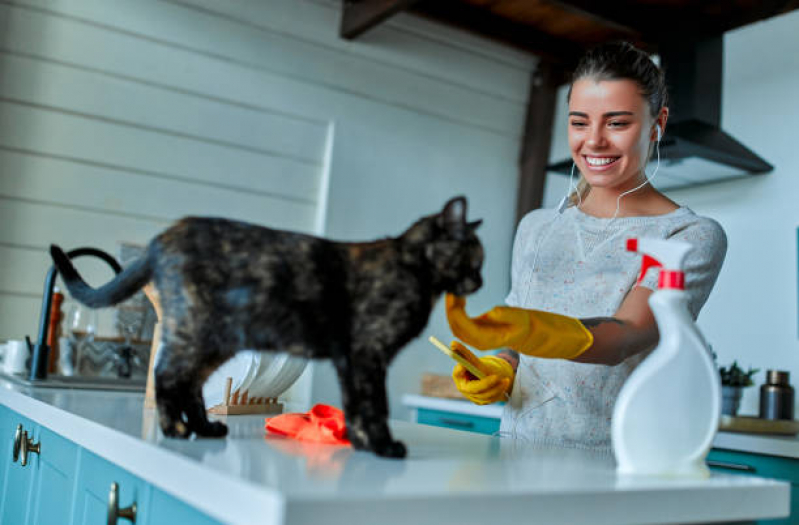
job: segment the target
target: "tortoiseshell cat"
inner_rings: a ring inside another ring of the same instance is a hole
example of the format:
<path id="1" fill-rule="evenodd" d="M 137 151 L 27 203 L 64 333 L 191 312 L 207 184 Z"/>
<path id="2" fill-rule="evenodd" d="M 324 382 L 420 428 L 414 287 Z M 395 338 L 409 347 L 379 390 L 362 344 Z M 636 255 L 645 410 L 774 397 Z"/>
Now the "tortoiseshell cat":
<path id="1" fill-rule="evenodd" d="M 481 287 L 482 246 L 475 232 L 481 221 L 466 223 L 466 198 L 458 197 L 449 201 L 440 213 L 424 217 L 398 237 L 362 243 L 339 242 L 217 218 L 184 218 L 151 241 L 144 255 L 107 284 L 95 290 L 85 283 L 59 246 L 51 246 L 51 256 L 73 298 L 90 307 L 106 307 L 122 301 L 153 280 L 162 306 L 162 344 L 155 372 L 156 396 L 161 428 L 166 436 L 188 437 L 193 431 L 201 436 L 224 436 L 228 429 L 223 423 L 208 421 L 202 397 L 202 386 L 211 373 L 240 350 L 247 348 L 282 351 L 309 358 L 331 358 L 338 375 L 346 419 L 348 437 L 356 448 L 372 450 L 380 456 L 405 457 L 406 449 L 401 442 L 393 440 L 387 424 L 388 406 L 385 384 L 388 365 L 402 347 L 419 334 L 426 325 L 436 299 L 445 291 L 466 296 Z"/>

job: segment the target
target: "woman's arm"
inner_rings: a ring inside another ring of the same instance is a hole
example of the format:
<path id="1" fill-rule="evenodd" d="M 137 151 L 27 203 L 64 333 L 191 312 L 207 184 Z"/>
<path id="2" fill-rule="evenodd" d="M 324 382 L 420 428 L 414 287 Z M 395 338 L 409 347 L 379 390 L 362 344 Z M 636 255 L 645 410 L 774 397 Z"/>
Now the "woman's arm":
<path id="1" fill-rule="evenodd" d="M 615 366 L 631 356 L 654 347 L 659 339 L 658 328 L 648 303 L 649 296 L 653 293 L 651 289 L 645 287 L 637 286 L 632 289 L 616 312 L 613 317 L 605 317 L 580 319 L 584 326 L 592 333 L 594 338 L 593 343 L 586 351 L 572 360 L 577 362 Z"/>
<path id="2" fill-rule="evenodd" d="M 501 358 L 508 362 L 513 367 L 514 371 L 517 369 L 519 360 L 518 353 L 510 349 L 504 349 L 497 353 L 497 357 Z"/>

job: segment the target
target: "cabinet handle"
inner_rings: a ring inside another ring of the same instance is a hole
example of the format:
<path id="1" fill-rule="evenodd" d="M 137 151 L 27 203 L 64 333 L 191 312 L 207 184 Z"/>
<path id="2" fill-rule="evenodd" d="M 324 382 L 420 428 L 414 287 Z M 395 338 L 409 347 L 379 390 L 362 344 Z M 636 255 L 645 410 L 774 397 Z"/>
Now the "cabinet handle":
<path id="1" fill-rule="evenodd" d="M 116 525 L 118 518 L 123 518 L 135 523 L 137 510 L 137 505 L 135 502 L 129 507 L 121 509 L 119 507 L 119 487 L 117 483 L 113 482 L 110 488 L 108 500 L 108 506 L 107 525 Z"/>
<path id="2" fill-rule="evenodd" d="M 15 432 L 13 449 L 12 462 L 17 462 L 19 459 L 23 432 L 23 428 L 21 424 L 19 424 Z"/>
<path id="3" fill-rule="evenodd" d="M 756 468 L 754 466 L 742 464 L 732 463 L 712 460 L 708 460 L 707 465 L 711 467 L 722 468 L 732 470 L 742 471 L 754 473 L 756 472 Z"/>
<path id="4" fill-rule="evenodd" d="M 441 423 L 446 424 L 444 425 L 463 428 L 473 428 L 476 424 L 472 421 L 463 421 L 456 419 L 442 417 L 440 419 Z"/>
<path id="5" fill-rule="evenodd" d="M 23 467 L 27 465 L 28 459 L 28 454 L 30 453 L 41 454 L 41 441 L 38 443 L 34 443 L 32 438 L 28 437 L 27 431 L 23 431 L 21 443 L 21 464 Z"/>

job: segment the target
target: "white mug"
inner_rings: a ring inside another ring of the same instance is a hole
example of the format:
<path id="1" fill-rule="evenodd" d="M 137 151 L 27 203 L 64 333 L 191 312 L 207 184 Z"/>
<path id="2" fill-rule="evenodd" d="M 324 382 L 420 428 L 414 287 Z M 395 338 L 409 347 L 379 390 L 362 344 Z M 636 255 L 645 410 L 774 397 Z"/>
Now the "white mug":
<path id="1" fill-rule="evenodd" d="M 23 373 L 27 371 L 26 363 L 29 356 L 29 351 L 26 341 L 8 341 L 6 345 L 5 356 L 3 363 L 3 369 L 6 374 L 14 374 Z"/>

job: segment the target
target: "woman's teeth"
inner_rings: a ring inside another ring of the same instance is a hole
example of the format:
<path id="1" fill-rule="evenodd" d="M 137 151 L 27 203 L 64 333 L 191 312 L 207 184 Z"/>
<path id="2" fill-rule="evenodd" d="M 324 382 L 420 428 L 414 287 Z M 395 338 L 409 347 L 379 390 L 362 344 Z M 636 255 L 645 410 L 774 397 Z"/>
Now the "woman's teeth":
<path id="1" fill-rule="evenodd" d="M 611 163 L 617 160 L 617 158 L 598 158 L 586 157 L 587 163 L 593 166 L 603 166 Z"/>

